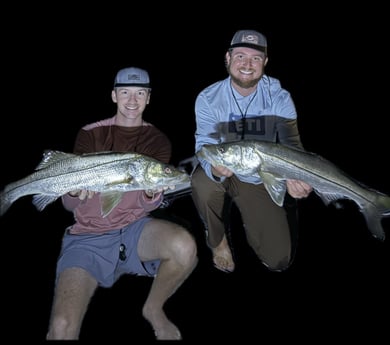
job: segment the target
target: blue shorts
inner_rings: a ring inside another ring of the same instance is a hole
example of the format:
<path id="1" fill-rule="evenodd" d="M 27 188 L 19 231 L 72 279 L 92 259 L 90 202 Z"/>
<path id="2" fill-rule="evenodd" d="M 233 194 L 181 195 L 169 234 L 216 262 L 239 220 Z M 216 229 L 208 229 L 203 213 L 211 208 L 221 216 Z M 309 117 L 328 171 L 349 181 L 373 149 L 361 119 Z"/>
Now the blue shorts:
<path id="1" fill-rule="evenodd" d="M 67 268 L 74 267 L 79 267 L 85 269 L 97 280 L 99 285 L 105 287 L 111 287 L 119 278 L 122 274 L 130 274 L 148 276 L 155 276 L 161 260 L 155 260 L 143 262 L 140 259 L 137 252 L 137 245 L 144 226 L 153 218 L 145 217 L 119 230 L 113 230 L 100 235 L 92 234 L 70 234 L 67 230 L 62 241 L 62 249 L 57 264 L 57 279 L 61 272 Z M 124 251 L 123 252 L 120 258 L 120 251 Z"/>

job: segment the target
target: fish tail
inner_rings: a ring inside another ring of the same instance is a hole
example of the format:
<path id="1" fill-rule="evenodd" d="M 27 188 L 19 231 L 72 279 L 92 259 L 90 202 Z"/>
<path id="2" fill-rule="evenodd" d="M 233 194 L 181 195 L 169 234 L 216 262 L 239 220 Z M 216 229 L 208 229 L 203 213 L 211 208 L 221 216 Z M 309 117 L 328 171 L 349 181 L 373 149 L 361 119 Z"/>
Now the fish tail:
<path id="1" fill-rule="evenodd" d="M 385 232 L 382 226 L 382 218 L 390 216 L 390 197 L 382 194 L 378 194 L 375 199 L 375 203 L 370 203 L 365 207 L 364 207 L 362 211 L 366 220 L 368 228 L 374 237 L 382 241 L 386 240 L 385 239 Z"/>

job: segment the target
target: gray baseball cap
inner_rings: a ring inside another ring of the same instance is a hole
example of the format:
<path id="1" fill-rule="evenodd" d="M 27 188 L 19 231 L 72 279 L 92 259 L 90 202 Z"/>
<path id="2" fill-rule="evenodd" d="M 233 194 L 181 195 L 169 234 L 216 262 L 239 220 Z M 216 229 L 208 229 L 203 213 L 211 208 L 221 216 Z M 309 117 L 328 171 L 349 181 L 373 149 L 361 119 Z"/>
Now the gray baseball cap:
<path id="1" fill-rule="evenodd" d="M 150 88 L 150 81 L 149 77 L 148 72 L 142 69 L 134 67 L 128 67 L 118 71 L 114 83 L 114 87 L 129 86 L 140 86 Z"/>
<path id="2" fill-rule="evenodd" d="M 258 50 L 267 53 L 267 42 L 266 37 L 262 34 L 256 31 L 252 30 L 240 30 L 235 33 L 231 42 L 230 48 L 241 47 L 246 47 Z"/>

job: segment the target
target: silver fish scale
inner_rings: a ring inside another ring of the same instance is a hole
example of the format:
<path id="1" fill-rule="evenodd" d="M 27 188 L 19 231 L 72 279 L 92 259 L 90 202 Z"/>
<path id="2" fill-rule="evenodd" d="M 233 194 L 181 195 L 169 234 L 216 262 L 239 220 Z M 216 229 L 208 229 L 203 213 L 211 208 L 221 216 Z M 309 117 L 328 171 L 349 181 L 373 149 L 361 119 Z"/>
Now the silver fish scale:
<path id="1" fill-rule="evenodd" d="M 36 195 L 35 204 L 40 210 L 61 196 L 71 191 L 84 189 L 99 192 L 109 192 L 114 191 L 123 192 L 137 190 L 152 189 L 184 183 L 189 183 L 190 179 L 188 174 L 164 163 L 147 156 L 135 153 L 102 152 L 78 155 L 55 151 L 47 151 L 35 172 L 17 181 L 8 184 L 0 194 L 0 215 L 4 214 L 14 201 L 25 195 Z"/>
<path id="2" fill-rule="evenodd" d="M 269 194 L 276 204 L 282 207 L 286 189 L 285 180 L 290 179 L 300 180 L 309 184 L 320 198 L 327 205 L 340 199 L 349 199 L 356 203 L 362 213 L 373 236 L 381 240 L 385 239 L 385 233 L 382 227 L 381 218 L 390 216 L 390 196 L 384 194 L 366 186 L 348 175 L 331 162 L 314 153 L 270 142 L 254 140 L 208 145 L 204 145 L 196 155 L 200 158 L 207 160 L 213 165 L 221 165 L 228 168 L 238 175 L 250 178 L 254 181 L 258 179 L 262 181 Z"/>

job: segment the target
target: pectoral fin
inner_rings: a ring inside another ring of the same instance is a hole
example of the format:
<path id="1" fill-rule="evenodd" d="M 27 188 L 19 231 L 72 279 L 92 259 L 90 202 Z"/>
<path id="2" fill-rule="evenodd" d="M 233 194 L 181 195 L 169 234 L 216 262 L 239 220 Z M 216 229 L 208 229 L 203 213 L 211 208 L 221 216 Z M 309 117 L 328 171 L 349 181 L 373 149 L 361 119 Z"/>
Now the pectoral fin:
<path id="1" fill-rule="evenodd" d="M 340 199 L 344 199 L 346 198 L 343 194 L 339 193 L 323 191 L 319 191 L 316 189 L 315 188 L 315 192 L 320 198 L 324 203 L 327 206 L 332 203 L 336 205 L 338 204 L 338 200 Z M 337 207 L 340 208 L 342 207 Z"/>
<path id="2" fill-rule="evenodd" d="M 49 195 L 35 194 L 37 195 L 33 195 L 32 200 L 33 205 L 38 209 L 36 210 L 42 211 L 47 205 L 52 203 L 58 199 L 60 195 Z"/>
<path id="3" fill-rule="evenodd" d="M 262 180 L 267 191 L 274 202 L 279 206 L 283 206 L 285 196 L 286 192 L 286 183 L 285 179 L 277 177 L 271 173 L 265 172 L 264 171 L 259 173 L 260 176 Z"/>
<path id="4" fill-rule="evenodd" d="M 109 191 L 107 192 L 103 192 L 100 194 L 101 208 L 101 214 L 103 218 L 106 217 L 121 200 L 123 195 L 123 192 L 113 191 Z"/>

